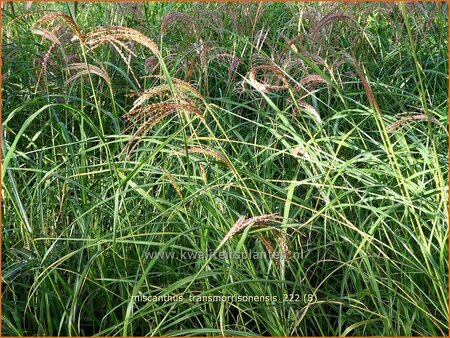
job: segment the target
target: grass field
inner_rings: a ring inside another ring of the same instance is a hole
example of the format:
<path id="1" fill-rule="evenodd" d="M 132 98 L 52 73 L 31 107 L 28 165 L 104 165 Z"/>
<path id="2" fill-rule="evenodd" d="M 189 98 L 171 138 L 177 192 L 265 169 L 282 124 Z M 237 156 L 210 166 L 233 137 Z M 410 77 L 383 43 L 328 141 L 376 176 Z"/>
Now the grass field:
<path id="1" fill-rule="evenodd" d="M 448 7 L 446 3 L 124 3 L 3 3 L 2 69 L 2 335 L 77 336 L 93 335 L 110 336 L 336 336 L 447 336 L 448 330 Z"/>

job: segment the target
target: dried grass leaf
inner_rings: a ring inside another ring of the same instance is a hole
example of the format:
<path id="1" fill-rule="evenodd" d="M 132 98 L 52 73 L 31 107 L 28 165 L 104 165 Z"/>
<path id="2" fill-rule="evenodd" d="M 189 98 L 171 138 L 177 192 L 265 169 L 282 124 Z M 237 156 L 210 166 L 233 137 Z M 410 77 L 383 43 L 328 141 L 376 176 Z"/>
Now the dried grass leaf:
<path id="1" fill-rule="evenodd" d="M 80 29 L 73 19 L 69 16 L 63 13 L 55 12 L 57 13 L 51 13 L 44 16 L 37 20 L 32 24 L 32 28 L 35 28 L 42 25 L 47 23 L 50 24 L 54 23 L 55 20 L 59 18 L 63 20 L 76 36 L 81 40 L 83 40 L 83 36 Z"/>
<path id="2" fill-rule="evenodd" d="M 268 225 L 268 224 L 281 219 L 280 215 L 276 213 L 272 214 L 264 215 L 248 218 L 245 216 L 240 216 L 236 223 L 232 226 L 219 245 L 219 247 L 225 243 L 229 239 L 233 237 L 234 235 L 250 226 L 262 227 Z"/>
<path id="3" fill-rule="evenodd" d="M 112 84 L 112 82 L 107 72 L 103 69 L 99 67 L 93 65 L 82 63 L 75 63 L 68 65 L 66 69 L 70 71 L 71 70 L 75 70 L 78 72 L 65 81 L 65 85 L 68 85 L 76 79 L 83 75 L 91 73 L 96 75 L 104 79 L 108 84 L 110 87 Z"/>
<path id="4" fill-rule="evenodd" d="M 194 22 L 190 16 L 188 14 L 180 12 L 171 12 L 164 16 L 162 21 L 161 26 L 160 32 L 162 36 L 164 36 L 170 24 L 174 22 L 181 22 L 189 24 L 193 30 L 194 35 L 198 38 L 198 31 Z"/>
<path id="5" fill-rule="evenodd" d="M 387 126 L 386 129 L 388 133 L 392 133 L 396 131 L 397 129 L 401 129 L 402 128 L 411 121 L 427 121 L 430 119 L 425 114 L 421 113 L 405 113 L 407 114 L 411 114 L 413 115 L 406 116 L 395 122 Z M 435 118 L 434 117 L 429 120 L 433 123 L 438 124 L 439 124 L 439 121 Z"/>
<path id="6" fill-rule="evenodd" d="M 206 147 L 192 147 L 185 150 L 179 151 L 174 154 L 181 155 L 185 155 L 186 153 L 191 154 L 201 154 L 212 157 L 219 161 L 224 163 L 232 172 L 236 173 L 236 170 L 232 164 L 224 155 L 217 151 L 213 149 Z"/>
<path id="7" fill-rule="evenodd" d="M 108 27 L 100 27 L 91 32 L 87 33 L 85 38 L 86 44 L 92 48 L 104 43 L 110 43 L 110 41 L 118 40 L 133 41 L 144 46 L 151 50 L 152 54 L 159 55 L 157 44 L 152 40 L 143 34 L 136 30 L 127 27 L 119 26 L 110 26 Z"/>
<path id="8" fill-rule="evenodd" d="M 304 101 L 302 100 L 297 100 L 297 105 L 304 111 L 308 113 L 314 117 L 317 121 L 319 123 L 323 122 L 322 121 L 320 115 L 315 108 Z M 295 119 L 298 113 L 297 107 L 296 109 L 295 107 L 292 113 L 292 118 L 294 118 Z"/>
<path id="9" fill-rule="evenodd" d="M 176 112 L 183 112 L 192 113 L 197 116 L 204 122 L 204 119 L 202 114 L 195 105 L 187 101 L 177 102 L 166 101 L 166 102 L 157 103 L 135 109 L 130 111 L 122 117 L 127 121 L 132 122 L 129 127 L 124 130 L 123 133 L 127 132 L 131 128 L 139 124 L 140 124 L 139 128 L 134 133 L 132 137 L 125 147 L 122 153 L 128 149 L 129 149 L 129 156 L 137 146 L 156 124 L 166 117 Z M 136 141 L 136 142 L 130 150 L 131 144 Z"/>
<path id="10" fill-rule="evenodd" d="M 351 16 L 340 13 L 331 13 L 322 18 L 318 23 L 313 26 L 310 33 L 312 37 L 316 37 L 321 29 L 325 26 L 329 24 L 338 20 L 344 19 L 345 20 L 354 20 Z"/>
<path id="11" fill-rule="evenodd" d="M 261 66 L 256 66 L 250 69 L 248 76 L 250 84 L 256 89 L 262 92 L 271 92 L 279 90 L 287 89 L 289 87 L 289 83 L 287 78 L 281 70 L 277 67 L 273 65 L 259 65 Z M 266 83 L 262 82 L 256 78 L 257 73 L 261 71 L 272 74 L 276 78 L 282 81 L 284 85 L 273 85 Z"/>

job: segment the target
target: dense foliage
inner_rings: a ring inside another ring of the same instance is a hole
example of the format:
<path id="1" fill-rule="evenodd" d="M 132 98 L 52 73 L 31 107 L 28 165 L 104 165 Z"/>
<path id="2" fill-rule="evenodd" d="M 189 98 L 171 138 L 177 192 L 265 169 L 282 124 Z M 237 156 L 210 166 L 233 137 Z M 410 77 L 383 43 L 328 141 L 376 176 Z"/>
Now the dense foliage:
<path id="1" fill-rule="evenodd" d="M 436 3 L 32 3 L 3 4 L 2 61 L 2 245 L 2 335 L 267 335 L 271 336 L 370 335 L 446 335 L 448 331 L 448 78 L 447 3 Z"/>

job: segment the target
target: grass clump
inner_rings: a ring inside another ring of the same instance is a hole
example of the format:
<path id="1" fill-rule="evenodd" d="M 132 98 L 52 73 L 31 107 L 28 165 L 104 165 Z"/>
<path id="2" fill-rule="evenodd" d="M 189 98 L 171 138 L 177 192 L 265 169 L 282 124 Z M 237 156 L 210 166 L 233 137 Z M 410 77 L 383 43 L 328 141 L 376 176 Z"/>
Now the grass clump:
<path id="1" fill-rule="evenodd" d="M 2 86 L 2 214 L 2 318 L 3 336 L 47 335 L 154 336 L 218 335 L 227 336 L 346 336 L 440 336 L 448 333 L 448 106 L 447 3 L 32 3 L 13 2 L 3 7 Z"/>

